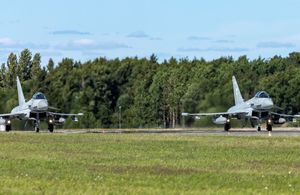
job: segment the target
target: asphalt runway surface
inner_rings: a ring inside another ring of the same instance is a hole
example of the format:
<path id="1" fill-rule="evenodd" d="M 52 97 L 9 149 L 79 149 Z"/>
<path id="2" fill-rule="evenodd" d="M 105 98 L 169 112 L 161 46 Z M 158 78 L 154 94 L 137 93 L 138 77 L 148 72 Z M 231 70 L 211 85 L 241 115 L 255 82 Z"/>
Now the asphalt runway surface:
<path id="1" fill-rule="evenodd" d="M 187 129 L 181 128 L 183 129 L 104 129 L 82 130 L 55 130 L 55 133 L 68 134 L 82 134 L 86 133 L 99 134 L 145 134 L 160 135 L 158 134 L 165 135 L 180 135 L 203 136 L 274 136 L 291 137 L 300 136 L 300 128 L 274 128 L 272 132 L 269 132 L 263 129 L 259 132 L 254 129 L 247 128 L 243 129 L 231 129 L 228 133 L 221 129 L 211 129 L 213 130 L 205 129 Z M 46 131 L 40 131 L 43 132 L 48 132 Z"/>
<path id="2" fill-rule="evenodd" d="M 54 130 L 54 134 L 113 134 L 133 134 L 156 135 L 163 135 L 167 136 L 178 135 L 203 136 L 268 136 L 295 137 L 300 136 L 300 128 L 274 128 L 272 132 L 269 132 L 264 129 L 259 132 L 254 128 L 242 128 L 240 129 L 236 128 L 232 129 L 228 132 L 226 132 L 222 129 L 208 129 L 202 128 L 198 129 L 194 128 L 193 129 L 189 128 L 167 129 L 158 129 L 160 128 L 154 129 L 155 128 L 151 129 L 58 129 Z M 14 133 L 12 132 L 21 133 L 35 133 L 35 131 L 29 131 L 13 130 L 9 132 L 1 132 L 4 133 Z M 40 133 L 50 133 L 46 130 L 40 130 L 39 134 Z"/>

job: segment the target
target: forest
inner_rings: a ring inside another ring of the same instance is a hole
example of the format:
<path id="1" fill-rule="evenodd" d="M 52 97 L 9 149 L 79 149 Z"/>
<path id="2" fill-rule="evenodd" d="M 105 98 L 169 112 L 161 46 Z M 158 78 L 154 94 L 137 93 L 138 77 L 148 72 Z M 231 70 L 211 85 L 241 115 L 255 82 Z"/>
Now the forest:
<path id="1" fill-rule="evenodd" d="M 121 124 L 122 128 L 173 128 L 183 126 L 193 127 L 201 125 L 208 126 L 212 125 L 211 120 L 197 121 L 191 118 L 183 119 L 180 112 L 208 112 L 225 111 L 234 104 L 231 79 L 232 75 L 236 76 L 242 94 L 244 99 L 250 99 L 257 91 L 264 90 L 268 92 L 277 106 L 282 108 L 282 112 L 289 114 L 298 114 L 300 110 L 300 53 L 296 52 L 290 53 L 287 57 L 275 56 L 269 59 L 259 58 L 251 60 L 244 56 L 235 59 L 231 57 L 222 57 L 209 61 L 202 59 L 190 59 L 186 58 L 178 59 L 172 58 L 165 60 L 158 59 L 155 54 L 146 58 L 130 57 L 122 59 L 109 59 L 101 57 L 85 62 L 75 61 L 69 58 L 65 58 L 56 63 L 50 58 L 46 64 L 41 64 L 41 55 L 37 53 L 33 54 L 29 49 L 25 49 L 18 54 L 12 53 L 7 57 L 7 62 L 1 65 L 0 76 L 0 113 L 10 112 L 12 108 L 18 104 L 16 88 L 16 76 L 18 75 L 22 84 L 26 101 L 37 91 L 43 92 L 46 96 L 50 105 L 59 109 L 60 112 L 84 113 L 77 124 L 67 121 L 64 127 L 69 128 L 117 128 Z"/>

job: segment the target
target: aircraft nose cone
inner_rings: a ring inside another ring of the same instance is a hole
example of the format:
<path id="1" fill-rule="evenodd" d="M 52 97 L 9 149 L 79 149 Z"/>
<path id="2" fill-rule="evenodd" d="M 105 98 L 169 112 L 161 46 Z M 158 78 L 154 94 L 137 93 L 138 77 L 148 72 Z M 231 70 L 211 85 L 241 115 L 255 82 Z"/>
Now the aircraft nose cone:
<path id="1" fill-rule="evenodd" d="M 267 107 L 271 109 L 272 107 L 273 109 L 274 104 L 272 100 L 273 99 L 269 99 L 269 101 L 267 101 L 266 106 Z"/>
<path id="2" fill-rule="evenodd" d="M 40 101 L 37 106 L 38 110 L 47 110 L 48 108 L 48 103 L 45 101 Z"/>

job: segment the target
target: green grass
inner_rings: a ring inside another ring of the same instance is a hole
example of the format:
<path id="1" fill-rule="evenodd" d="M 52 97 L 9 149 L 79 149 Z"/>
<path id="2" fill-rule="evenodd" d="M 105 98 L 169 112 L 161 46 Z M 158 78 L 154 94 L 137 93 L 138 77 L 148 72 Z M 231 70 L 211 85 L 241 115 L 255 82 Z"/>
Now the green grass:
<path id="1" fill-rule="evenodd" d="M 275 193 L 286 194 L 300 193 L 300 138 L 268 137 L 193 136 L 126 134 L 79 134 L 73 135 L 54 134 L 12 133 L 0 133 L 0 194 L 30 194 L 34 193 L 39 194 L 166 194 L 252 194 L 262 193 L 271 194 Z"/>

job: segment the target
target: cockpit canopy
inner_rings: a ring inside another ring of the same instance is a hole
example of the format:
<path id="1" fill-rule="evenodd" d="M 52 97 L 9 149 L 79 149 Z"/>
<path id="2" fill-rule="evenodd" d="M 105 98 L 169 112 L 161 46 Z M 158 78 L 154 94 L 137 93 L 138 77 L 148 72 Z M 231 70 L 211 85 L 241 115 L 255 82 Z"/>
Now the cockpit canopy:
<path id="1" fill-rule="evenodd" d="M 258 98 L 270 98 L 269 94 L 267 92 L 263 91 L 260 91 L 256 93 L 255 97 Z"/>
<path id="2" fill-rule="evenodd" d="M 46 99 L 45 95 L 43 93 L 39 92 L 38 92 L 34 94 L 32 98 L 33 99 L 37 99 L 35 100 L 40 99 Z"/>

